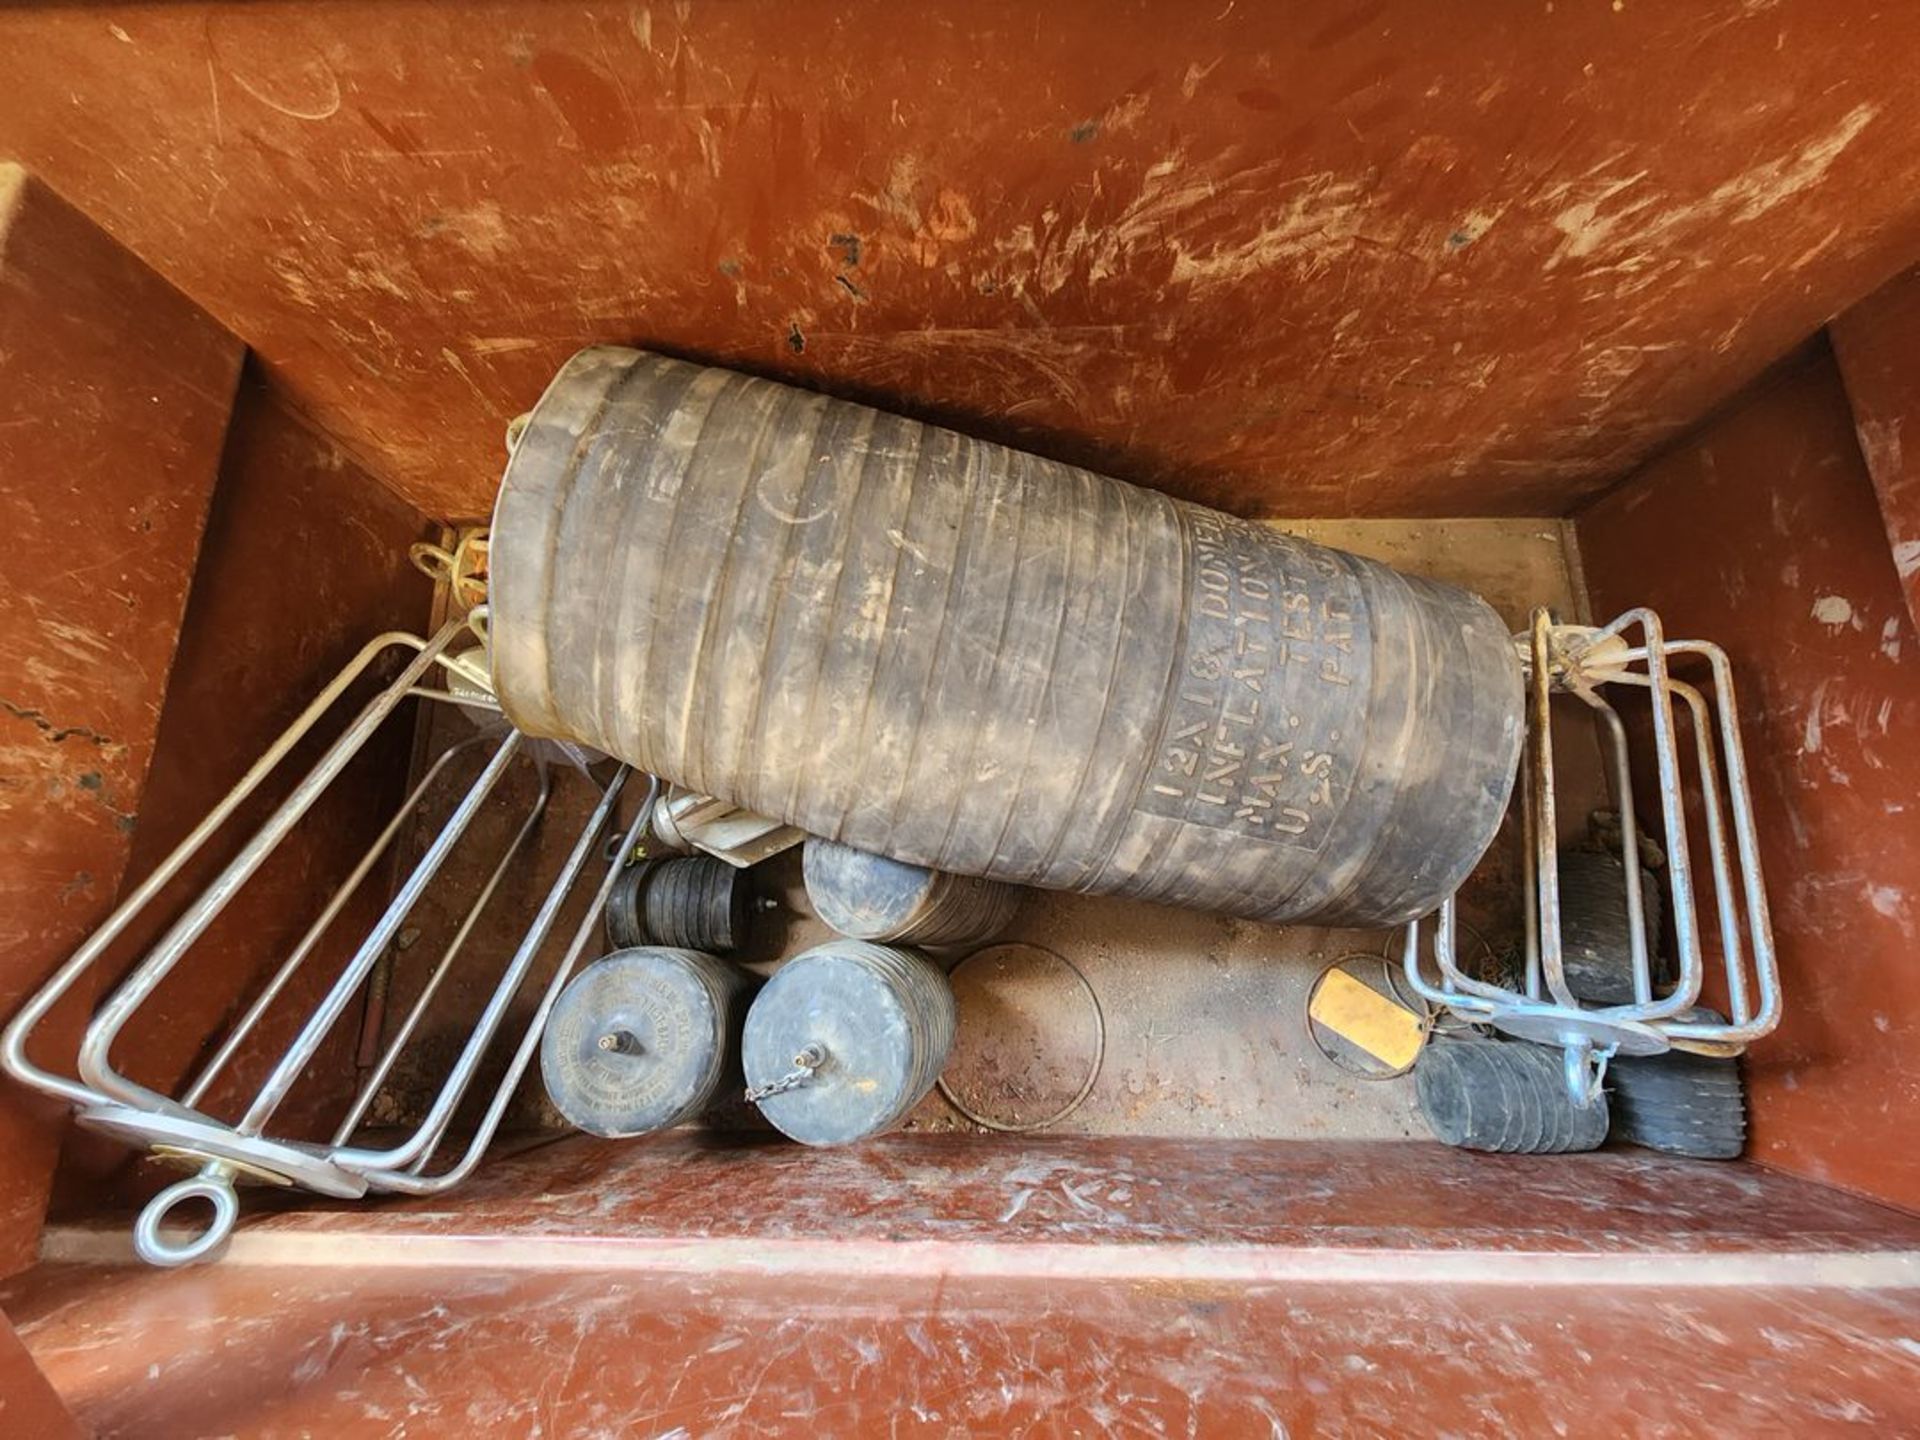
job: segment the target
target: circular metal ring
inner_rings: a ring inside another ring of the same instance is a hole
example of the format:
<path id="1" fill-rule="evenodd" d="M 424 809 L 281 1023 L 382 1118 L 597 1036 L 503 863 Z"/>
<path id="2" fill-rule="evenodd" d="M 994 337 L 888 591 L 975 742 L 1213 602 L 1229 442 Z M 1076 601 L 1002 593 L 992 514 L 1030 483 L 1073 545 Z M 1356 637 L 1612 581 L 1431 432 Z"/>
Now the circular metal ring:
<path id="1" fill-rule="evenodd" d="M 1418 1051 L 1413 1060 L 1400 1067 L 1380 1072 L 1364 1070 L 1341 1059 L 1323 1041 L 1311 1012 L 1313 1000 L 1328 975 L 1350 961 L 1371 961 L 1380 965 L 1388 987 L 1388 997 L 1416 1015 L 1422 1034 L 1421 1050 L 1425 1048 L 1426 1038 L 1434 1032 L 1439 1018 L 1434 1009 L 1424 998 L 1416 995 L 1409 1004 L 1396 979 L 1396 966 L 1390 957 L 1371 951 L 1350 951 L 1337 956 L 1322 967 L 1308 989 L 1305 1027 L 1310 1041 L 1318 1052 L 1339 1070 L 1357 1079 L 1369 1081 L 1384 1081 L 1400 1078 L 1410 1073 L 1418 1059 Z"/>
<path id="2" fill-rule="evenodd" d="M 161 1267 L 177 1267 L 201 1260 L 225 1243 L 238 1221 L 239 1206 L 232 1180 L 217 1171 L 190 1177 L 165 1188 L 148 1203 L 135 1222 L 133 1233 L 136 1253 L 149 1264 Z M 161 1230 L 168 1213 L 183 1205 L 203 1200 L 211 1203 L 214 1212 L 202 1229 L 183 1243 L 176 1243 Z"/>
<path id="3" fill-rule="evenodd" d="M 1073 1114 L 1090 1095 L 1103 1070 L 1106 1044 L 1106 1024 L 1104 1010 L 1092 984 L 1080 969 L 1057 951 L 1024 942 L 1012 942 L 978 950 L 962 959 L 948 973 L 953 976 L 972 961 L 998 950 L 1017 948 L 1031 950 L 1047 956 L 1064 966 L 1086 993 L 1094 1016 L 1094 1054 L 1084 1081 L 1075 1095 L 1056 1111 L 1040 1119 L 1027 1122 L 1005 1122 L 983 1115 L 961 1101 L 942 1075 L 936 1081 L 936 1087 L 944 1099 L 968 1121 L 996 1133 L 1021 1134 L 1043 1130 L 1059 1123 Z"/>

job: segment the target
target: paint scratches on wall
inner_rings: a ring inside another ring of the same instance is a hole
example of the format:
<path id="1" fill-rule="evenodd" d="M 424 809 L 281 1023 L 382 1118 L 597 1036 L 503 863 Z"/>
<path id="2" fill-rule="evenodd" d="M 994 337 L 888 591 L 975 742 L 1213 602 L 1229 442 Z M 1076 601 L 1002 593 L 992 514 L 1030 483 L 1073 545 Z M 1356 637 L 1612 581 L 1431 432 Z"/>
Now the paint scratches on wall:
<path id="1" fill-rule="evenodd" d="M 1135 196 L 1109 217 L 1093 202 L 1071 219 L 1050 206 L 1035 222 L 1015 226 L 994 244 L 999 258 L 1031 273 L 1033 289 L 1050 296 L 1077 282 L 1091 286 L 1140 269 L 1156 258 L 1166 266 L 1167 281 L 1195 298 L 1275 269 L 1289 269 L 1304 278 L 1319 272 L 1352 247 L 1376 220 L 1369 201 L 1374 188 L 1372 176 L 1341 176 L 1327 170 L 1299 176 L 1277 161 L 1235 168 L 1232 156 L 1192 163 L 1177 151 L 1146 169 Z"/>
<path id="2" fill-rule="evenodd" d="M 1643 168 L 1623 177 L 1604 178 L 1604 166 L 1579 182 L 1549 186 L 1540 195 L 1550 203 L 1567 202 L 1550 222 L 1564 237 L 1543 268 L 1551 272 L 1564 262 L 1599 257 L 1651 260 L 1653 253 L 1669 248 L 1690 230 L 1707 224 L 1747 224 L 1763 216 L 1783 202 L 1821 182 L 1831 165 L 1878 114 L 1878 106 L 1863 103 L 1855 107 L 1832 129 L 1792 151 L 1752 166 L 1723 182 L 1697 201 L 1663 205 L 1662 195 L 1647 183 L 1652 173 Z"/>

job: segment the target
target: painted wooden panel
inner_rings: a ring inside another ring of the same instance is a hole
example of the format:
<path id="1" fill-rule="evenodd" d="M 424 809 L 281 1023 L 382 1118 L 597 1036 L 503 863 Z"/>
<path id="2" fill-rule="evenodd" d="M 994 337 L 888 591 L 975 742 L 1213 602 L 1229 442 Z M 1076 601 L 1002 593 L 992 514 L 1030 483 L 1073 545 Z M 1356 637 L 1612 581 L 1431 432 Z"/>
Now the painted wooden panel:
<path id="1" fill-rule="evenodd" d="M 1838 369 L 1823 343 L 1577 519 L 1579 542 L 1597 615 L 1647 603 L 1661 613 L 1670 632 L 1720 641 L 1735 667 L 1786 1007 L 1778 1033 L 1753 1047 L 1746 1061 L 1753 1111 L 1751 1153 L 1763 1162 L 1920 1210 L 1920 1149 L 1903 1141 L 1920 1121 L 1920 869 L 1920 654 Z"/>
<path id="2" fill-rule="evenodd" d="M 1920 9 L 1872 0 L 1712 0 L 1688 5 L 1314 0 L 1302 4 L 992 3 L 452 4 L 375 3 L 14 7 L 0 13 L 0 53 L 23 57 L 0 92 L 0 149 L 32 163 L 250 343 L 304 409 L 428 515 L 478 517 L 491 507 L 504 427 L 579 344 L 642 342 L 821 385 L 1255 515 L 1565 513 L 1920 253 L 1920 109 L 1909 103 Z"/>
<path id="3" fill-rule="evenodd" d="M 407 546 L 430 532 L 426 522 L 311 430 L 250 370 L 242 382 L 156 741 L 153 765 L 128 868 L 129 886 L 151 873 L 310 699 L 367 640 L 389 628 L 420 631 L 427 624 L 430 584 L 407 560 Z M 134 1018 L 121 1047 L 128 1074 L 170 1094 L 209 1058 L 212 1048 L 294 945 L 400 802 L 411 752 L 411 730 L 403 717 L 387 725 L 329 789 Z M 235 1118 L 379 913 L 388 891 L 384 868 L 342 913 L 205 1100 L 212 1114 Z M 306 742 L 158 899 L 116 953 L 123 963 L 139 953 L 238 850 L 248 834 L 318 756 L 319 743 Z M 354 1006 L 276 1117 L 273 1134 L 298 1137 L 331 1133 L 353 1084 L 359 1008 Z M 101 1175 L 125 1161 L 122 1147 L 79 1135 L 69 1145 L 58 1209 L 98 1209 Z M 369 681 L 341 702 L 319 733 L 337 734 L 371 686 Z"/>
<path id="4" fill-rule="evenodd" d="M 864 1145 L 817 1151 L 767 1136 L 679 1132 L 637 1142 L 571 1137 L 517 1156 L 496 1156 L 456 1197 L 397 1198 L 378 1208 L 319 1200 L 300 1212 L 254 1219 L 234 1241 L 234 1258 L 249 1263 L 311 1262 L 386 1248 L 451 1258 L 551 1240 L 614 1264 L 668 1264 L 657 1252 L 688 1240 L 734 1242 L 738 1255 L 790 1240 L 799 1248 L 936 1240 L 950 1252 L 1078 1243 L 1309 1252 L 1325 1247 L 1392 1258 L 1417 1253 L 1638 1257 L 1652 1264 L 1720 1255 L 1864 1254 L 1920 1250 L 1920 1219 L 1789 1176 L 1764 1174 L 1749 1164 L 1690 1161 L 1625 1147 L 1580 1156 L 1494 1156 L 1409 1140 L 1250 1141 L 1179 1138 L 895 1134 Z M 1174 1270 L 1183 1262 L 1173 1253 L 1139 1263 Z M 123 1227 L 112 1227 L 110 1241 L 125 1251 Z"/>
<path id="5" fill-rule="evenodd" d="M 51 1264 L 5 1292 L 30 1347 L 82 1419 L 102 1435 L 822 1435 L 1825 1434 L 1847 1421 L 1902 1435 L 1920 1426 L 1918 1221 L 1786 1176 L 1639 1154 L 1491 1158 L 1426 1145 L 893 1137 L 835 1152 L 674 1136 L 639 1142 L 564 1142 L 491 1168 L 454 1214 L 443 1199 L 284 1218 L 244 1229 L 225 1263 L 175 1272 Z"/>
<path id="6" fill-rule="evenodd" d="M 1920 625 L 1920 267 L 1879 290 L 1835 321 L 1830 332 L 1853 409 L 1861 449 L 1874 483 L 1897 570 L 1906 596 L 1910 616 Z"/>
<path id="7" fill-rule="evenodd" d="M 85 1433 L 20 1340 L 7 1316 L 0 1314 L 0 1429 L 11 1435 L 32 1436 L 39 1440 L 80 1440 Z"/>
<path id="8" fill-rule="evenodd" d="M 1911 1338 L 1920 1310 L 1910 1289 L 1885 1297 L 1839 1290 L 1501 1285 L 1432 1282 L 1238 1287 L 1178 1280 L 1134 1287 L 1086 1281 L 862 1277 L 855 1269 L 776 1280 L 442 1268 L 216 1268 L 164 1274 L 76 1274 L 58 1296 L 69 1308 L 27 1337 L 79 1416 L 100 1436 L 455 1437 L 498 1435 L 1166 1436 L 1625 1435 L 1912 1433 L 1920 1421 Z"/>
<path id="9" fill-rule="evenodd" d="M 64 201 L 16 167 L 0 165 L 0 586 L 0 1014 L 8 1015 L 110 911 L 131 844 L 242 353 L 232 336 Z M 57 1116 L 7 1082 L 0 1087 L 0 1273 L 30 1259 L 61 1127 Z M 55 1030 L 71 1035 L 78 1008 Z"/>

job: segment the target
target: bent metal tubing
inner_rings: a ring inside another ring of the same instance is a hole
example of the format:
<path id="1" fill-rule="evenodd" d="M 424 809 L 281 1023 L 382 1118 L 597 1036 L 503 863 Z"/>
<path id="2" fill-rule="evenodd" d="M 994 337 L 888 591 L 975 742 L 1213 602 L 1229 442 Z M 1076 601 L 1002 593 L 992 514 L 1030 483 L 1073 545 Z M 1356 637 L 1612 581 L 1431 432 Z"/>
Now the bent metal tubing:
<path id="1" fill-rule="evenodd" d="M 1423 920 L 1406 926 L 1402 969 L 1415 994 L 1468 1020 L 1565 1049 L 1567 1086 L 1576 1103 L 1588 1104 L 1613 1053 L 1656 1053 L 1678 1042 L 1738 1047 L 1771 1033 L 1782 1014 L 1779 977 L 1758 847 L 1731 665 L 1722 649 L 1707 642 L 1666 639 L 1658 615 L 1636 608 L 1601 629 L 1555 626 L 1545 611 L 1537 612 L 1523 644 L 1529 692 L 1525 770 L 1516 801 L 1522 812 L 1526 950 L 1524 976 L 1517 990 L 1466 975 L 1455 957 L 1456 903 L 1451 897 L 1432 915 L 1435 983 L 1422 962 Z M 1575 998 L 1565 983 L 1558 891 L 1550 694 L 1571 691 L 1596 712 L 1618 794 L 1634 997 L 1628 1004 L 1587 1004 Z M 1612 685 L 1632 686 L 1649 692 L 1669 895 L 1680 959 L 1678 978 L 1664 994 L 1654 984 L 1645 936 L 1639 853 L 1625 726 L 1602 692 Z M 1706 973 L 1686 819 L 1687 782 L 1672 705 L 1678 700 L 1693 729 L 1694 775 L 1707 844 L 1720 961 L 1732 1015 L 1719 1022 L 1695 1008 Z M 1712 671 L 1711 694 L 1671 674 L 1667 661 L 1678 654 L 1704 658 Z M 1629 644 L 1624 632 L 1638 628 L 1641 643 Z"/>
<path id="2" fill-rule="evenodd" d="M 75 1107 L 80 1123 L 130 1144 L 201 1161 L 199 1171 L 156 1195 L 134 1226 L 135 1251 L 151 1263 L 174 1266 L 213 1255 L 239 1218 L 236 1181 L 248 1177 L 349 1198 L 373 1189 L 423 1193 L 450 1188 L 473 1170 L 490 1144 L 556 995 L 587 945 L 619 867 L 611 861 L 534 1018 L 459 1159 L 440 1174 L 425 1174 L 565 903 L 595 859 L 631 771 L 622 765 L 605 784 L 593 779 L 597 802 L 424 1120 L 408 1140 L 387 1150 L 354 1149 L 350 1142 L 445 977 L 546 813 L 554 782 L 545 751 L 505 725 L 488 695 L 422 684 L 434 667 L 469 680 L 470 658 L 446 653 L 466 624 L 456 619 L 427 640 L 395 631 L 372 638 L 274 741 L 231 790 L 26 1004 L 0 1039 L 0 1063 L 18 1081 Z M 113 1044 L 168 975 L 184 964 L 193 946 L 396 708 L 408 698 L 463 705 L 480 721 L 481 731 L 448 747 L 436 758 L 178 1099 L 138 1083 L 113 1069 Z M 265 1133 L 274 1115 L 398 935 L 400 927 L 516 760 L 530 760 L 539 776 L 536 793 L 461 919 L 411 1010 L 357 1091 L 327 1146 L 279 1139 Z M 28 1054 L 35 1032 L 52 1010 L 373 665 L 395 648 L 414 652 L 397 674 L 356 712 L 340 735 L 99 1008 L 80 1043 L 74 1078 L 47 1070 Z M 233 1123 L 207 1112 L 208 1096 L 370 874 L 451 763 L 476 748 L 491 753 L 336 978 Z M 187 1207 L 211 1206 L 211 1217 L 184 1238 L 168 1221 Z M 649 821 L 655 784 L 633 823 L 625 853 Z"/>

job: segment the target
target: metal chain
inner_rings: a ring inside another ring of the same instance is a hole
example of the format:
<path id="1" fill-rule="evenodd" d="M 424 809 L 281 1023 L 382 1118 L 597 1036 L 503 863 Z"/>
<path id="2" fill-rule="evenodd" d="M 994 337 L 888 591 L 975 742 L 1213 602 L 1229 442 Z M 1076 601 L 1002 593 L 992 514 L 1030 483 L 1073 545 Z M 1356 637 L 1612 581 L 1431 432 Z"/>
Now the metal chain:
<path id="1" fill-rule="evenodd" d="M 745 1093 L 746 1102 L 757 1105 L 764 1100 L 800 1087 L 812 1078 L 813 1071 L 805 1069 L 796 1069 L 765 1085 L 748 1088 Z"/>
<path id="2" fill-rule="evenodd" d="M 758 1105 L 764 1100 L 796 1089 L 810 1081 L 825 1058 L 824 1048 L 818 1045 L 809 1045 L 794 1057 L 794 1069 L 777 1079 L 762 1085 L 750 1087 L 745 1092 L 746 1103 Z"/>

